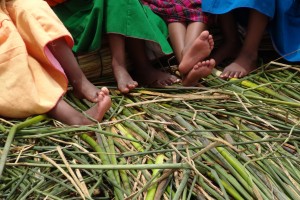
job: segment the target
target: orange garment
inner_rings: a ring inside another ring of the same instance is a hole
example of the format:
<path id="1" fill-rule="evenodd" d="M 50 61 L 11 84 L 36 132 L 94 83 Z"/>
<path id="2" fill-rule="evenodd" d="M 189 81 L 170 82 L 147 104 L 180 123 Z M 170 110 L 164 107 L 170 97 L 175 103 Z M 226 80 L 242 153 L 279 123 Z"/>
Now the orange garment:
<path id="1" fill-rule="evenodd" d="M 56 6 L 57 4 L 65 2 L 67 0 L 44 0 L 51 6 Z"/>
<path id="2" fill-rule="evenodd" d="M 55 106 L 57 102 L 66 91 L 68 83 L 67 79 L 61 67 L 47 48 L 47 44 L 51 44 L 53 40 L 64 37 L 71 48 L 74 44 L 71 36 L 52 10 L 47 3 L 42 0 L 2 0 L 0 10 L 0 98 L 0 116 L 15 118 L 21 118 L 30 116 L 36 114 L 46 113 Z"/>

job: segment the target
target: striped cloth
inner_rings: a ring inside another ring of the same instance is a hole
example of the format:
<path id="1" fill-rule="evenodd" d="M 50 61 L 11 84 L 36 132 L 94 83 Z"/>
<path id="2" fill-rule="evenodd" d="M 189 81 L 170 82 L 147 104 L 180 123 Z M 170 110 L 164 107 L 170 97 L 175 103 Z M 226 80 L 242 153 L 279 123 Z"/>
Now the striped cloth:
<path id="1" fill-rule="evenodd" d="M 153 11 L 154 12 L 161 16 L 165 21 L 169 23 L 172 22 L 200 22 L 207 23 L 208 19 L 207 15 L 202 12 L 202 10 L 201 6 L 202 0 L 142 0 L 143 4 L 148 5 Z"/>

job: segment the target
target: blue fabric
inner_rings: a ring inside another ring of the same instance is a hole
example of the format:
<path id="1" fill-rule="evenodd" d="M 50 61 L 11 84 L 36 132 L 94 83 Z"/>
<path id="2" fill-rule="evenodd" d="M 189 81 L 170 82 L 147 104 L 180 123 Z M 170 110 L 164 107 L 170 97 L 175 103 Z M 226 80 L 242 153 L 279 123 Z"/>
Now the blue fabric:
<path id="1" fill-rule="evenodd" d="M 237 8 L 252 8 L 257 10 L 262 13 L 263 13 L 271 18 L 274 16 L 275 4 L 275 0 L 202 0 L 202 11 L 214 14 L 223 14 L 233 10 Z M 278 0 L 284 2 L 287 0 Z"/>
<path id="2" fill-rule="evenodd" d="M 250 8 L 255 9 L 260 12 L 270 17 L 269 29 L 273 44 L 278 53 L 282 56 L 287 60 L 292 62 L 296 61 L 300 61 L 300 35 L 300 0 L 202 0 L 202 11 L 214 14 L 223 14 L 231 11 L 238 8 Z"/>
<path id="3" fill-rule="evenodd" d="M 273 43 L 275 48 L 281 56 L 282 56 L 287 60 L 292 62 L 296 61 L 300 61 L 300 35 L 299 37 L 300 31 L 300 0 L 276 0 L 276 10 L 274 18 L 271 22 L 270 27 L 270 32 Z"/>

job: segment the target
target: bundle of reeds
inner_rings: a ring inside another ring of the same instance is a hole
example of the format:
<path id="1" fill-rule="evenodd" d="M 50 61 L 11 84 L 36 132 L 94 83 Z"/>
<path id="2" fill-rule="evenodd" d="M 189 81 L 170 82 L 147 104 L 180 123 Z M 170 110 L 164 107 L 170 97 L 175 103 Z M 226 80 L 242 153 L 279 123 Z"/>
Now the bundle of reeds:
<path id="1" fill-rule="evenodd" d="M 111 88 L 113 105 L 102 122 L 94 126 L 67 127 L 42 115 L 20 121 L 0 119 L 1 160 L 0 167 L 0 199 L 156 199 L 280 199 L 300 199 L 300 162 L 299 158 L 300 110 L 300 93 L 299 66 L 284 65 L 273 62 L 243 79 L 226 81 L 218 78 L 217 71 L 202 82 L 205 87 L 188 88 L 177 86 L 164 89 L 137 89 L 125 97 Z M 85 110 L 90 104 L 72 99 L 67 96 L 67 100 L 79 109 Z"/>
<path id="2" fill-rule="evenodd" d="M 113 76 L 112 67 L 112 61 L 110 49 L 108 43 L 107 38 L 104 38 L 102 44 L 101 49 L 93 51 L 86 53 L 76 55 L 76 57 L 80 67 L 87 77 L 87 78 L 93 82 L 95 81 L 99 81 L 100 78 L 107 77 L 111 77 Z M 128 68 L 130 68 L 131 64 L 130 60 L 127 57 L 126 65 L 127 63 Z"/>

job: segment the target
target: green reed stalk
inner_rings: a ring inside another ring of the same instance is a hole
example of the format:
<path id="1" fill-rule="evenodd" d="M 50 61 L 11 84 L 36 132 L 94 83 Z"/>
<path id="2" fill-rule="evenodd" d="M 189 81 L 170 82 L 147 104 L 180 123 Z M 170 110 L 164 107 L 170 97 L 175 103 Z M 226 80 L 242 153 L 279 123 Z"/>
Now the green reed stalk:
<path id="1" fill-rule="evenodd" d="M 223 177 L 224 178 L 219 180 L 222 182 L 222 180 L 227 182 L 237 190 L 237 192 L 246 199 L 252 199 L 252 191 L 250 186 L 246 184 L 241 184 L 242 181 L 241 178 L 237 177 L 238 176 L 235 177 L 227 172 L 224 168 L 220 166 L 216 160 L 213 160 L 206 155 L 202 155 L 203 158 L 207 161 L 212 163 L 216 163 L 211 167 L 217 172 L 218 172 L 219 176 Z M 214 179 L 217 180 L 218 177 L 215 176 L 216 174 L 209 172 Z M 250 191 L 250 195 L 249 193 Z M 232 173 L 232 170 L 231 171 Z"/>
<path id="2" fill-rule="evenodd" d="M 244 200 L 244 198 L 240 195 L 238 191 L 227 182 L 223 180 L 221 180 L 221 182 L 224 187 L 232 197 L 236 200 Z M 210 172 L 209 171 L 208 176 L 211 177 L 212 179 L 214 178 Z"/>
<path id="3" fill-rule="evenodd" d="M 5 146 L 4 146 L 0 160 L 0 178 L 2 174 L 5 166 L 7 155 L 8 157 L 9 150 L 12 142 L 14 138 L 16 133 L 21 129 L 31 126 L 34 124 L 38 123 L 43 120 L 47 119 L 47 116 L 45 115 L 39 115 L 32 118 L 25 120 L 25 121 L 15 125 L 11 128 L 8 134 L 8 136 L 6 140 Z"/>
<path id="4" fill-rule="evenodd" d="M 89 135 L 85 134 L 81 134 L 80 137 L 92 147 L 98 154 L 102 161 L 104 165 L 109 165 L 110 163 L 109 159 L 104 149 L 92 138 Z M 119 186 L 120 187 L 115 187 L 115 192 L 118 199 L 124 199 L 123 192 L 119 189 L 121 188 L 117 182 L 116 179 L 114 172 L 110 170 L 107 171 L 108 178 L 109 177 L 111 182 L 115 185 Z"/>
<path id="5" fill-rule="evenodd" d="M 159 183 L 156 183 L 154 184 L 147 190 L 147 194 L 145 198 L 145 200 L 156 200 L 154 199 L 158 184 Z M 165 156 L 161 154 L 156 157 L 155 164 L 162 164 L 164 161 Z M 156 177 L 153 179 L 153 183 L 154 182 L 158 179 L 160 170 L 158 169 L 153 169 L 152 172 L 152 177 Z"/>
<path id="6" fill-rule="evenodd" d="M 184 170 L 183 177 L 179 186 L 177 189 L 177 190 L 174 197 L 173 196 L 173 200 L 179 200 L 185 188 L 187 188 L 188 179 L 190 178 L 191 170 Z"/>

